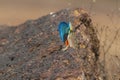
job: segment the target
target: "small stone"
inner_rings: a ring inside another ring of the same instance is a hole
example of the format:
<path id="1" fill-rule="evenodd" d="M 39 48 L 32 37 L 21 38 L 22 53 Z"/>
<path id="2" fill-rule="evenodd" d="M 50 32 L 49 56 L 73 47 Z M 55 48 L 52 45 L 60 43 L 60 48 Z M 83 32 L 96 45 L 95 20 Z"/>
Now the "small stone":
<path id="1" fill-rule="evenodd" d="M 54 13 L 55 12 L 50 12 L 50 15 L 53 15 Z"/>
<path id="2" fill-rule="evenodd" d="M 84 44 L 80 44 L 80 48 L 85 48 L 86 46 Z"/>
<path id="3" fill-rule="evenodd" d="M 20 29 L 17 28 L 15 31 L 16 34 L 19 34 L 20 33 Z"/>
<path id="4" fill-rule="evenodd" d="M 54 12 L 50 12 L 50 15 L 53 17 L 57 16 L 55 15 Z"/>
<path id="5" fill-rule="evenodd" d="M 6 39 L 2 39 L 1 41 L 0 39 L 1 44 L 4 45 L 9 43 L 10 42 Z"/>
<path id="6" fill-rule="evenodd" d="M 68 65 L 69 63 L 69 61 L 67 60 L 63 60 L 63 64 L 64 63 Z"/>
<path id="7" fill-rule="evenodd" d="M 80 13 L 76 10 L 75 9 L 74 14 L 76 17 L 80 15 Z"/>
<path id="8" fill-rule="evenodd" d="M 55 17 L 57 15 L 53 14 L 52 17 Z"/>

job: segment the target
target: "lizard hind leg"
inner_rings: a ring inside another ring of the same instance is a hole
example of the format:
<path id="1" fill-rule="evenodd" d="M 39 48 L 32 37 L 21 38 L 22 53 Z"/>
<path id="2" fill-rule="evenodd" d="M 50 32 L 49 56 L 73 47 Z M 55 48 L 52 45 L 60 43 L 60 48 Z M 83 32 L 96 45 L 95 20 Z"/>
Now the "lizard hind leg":
<path id="1" fill-rule="evenodd" d="M 65 46 L 67 46 L 61 50 L 64 51 L 68 49 L 69 47 L 69 43 L 67 39 L 65 42 Z"/>

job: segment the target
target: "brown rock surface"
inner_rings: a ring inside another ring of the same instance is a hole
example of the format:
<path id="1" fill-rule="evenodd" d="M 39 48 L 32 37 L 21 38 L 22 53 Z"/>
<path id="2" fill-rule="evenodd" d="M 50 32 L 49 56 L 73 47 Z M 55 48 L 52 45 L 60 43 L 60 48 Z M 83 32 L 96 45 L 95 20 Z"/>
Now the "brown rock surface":
<path id="1" fill-rule="evenodd" d="M 50 14 L 46 16 L 44 16 L 36 20 L 28 21 L 16 27 L 9 28 L 0 31 L 0 60 L 0 79 L 3 80 L 100 80 L 104 79 L 103 69 L 101 67 L 98 60 L 99 56 L 99 41 L 98 39 L 90 17 L 87 12 L 82 9 L 65 9 L 56 13 Z M 60 21 L 70 21 L 73 25 L 76 30 L 75 34 L 77 43 L 76 44 L 78 48 L 78 49 L 67 48 L 69 49 L 65 51 L 60 50 L 63 48 L 63 44 L 60 40 L 59 35 L 57 31 L 58 25 Z"/>

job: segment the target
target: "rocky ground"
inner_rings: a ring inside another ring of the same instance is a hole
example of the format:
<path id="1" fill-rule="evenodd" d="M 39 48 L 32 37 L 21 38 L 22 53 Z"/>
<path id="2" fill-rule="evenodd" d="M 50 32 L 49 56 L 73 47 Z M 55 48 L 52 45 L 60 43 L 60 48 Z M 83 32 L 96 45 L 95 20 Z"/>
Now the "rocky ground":
<path id="1" fill-rule="evenodd" d="M 31 20 L 24 23 L 18 26 L 14 27 L 4 27 L 6 28 L 0 30 L 0 79 L 3 80 L 106 80 L 105 76 L 104 69 L 99 62 L 99 45 L 100 47 L 99 41 L 96 34 L 96 31 L 92 23 L 92 19 L 90 17 L 87 13 L 87 12 L 81 9 L 65 9 L 58 12 L 49 14 L 40 18 L 36 20 Z M 61 50 L 64 46 L 59 37 L 58 30 L 57 32 L 58 24 L 62 21 L 71 22 L 73 25 L 75 29 L 77 29 L 75 33 L 77 42 L 76 45 L 79 47 L 77 48 L 78 49 L 68 48 L 68 50 L 64 51 Z"/>

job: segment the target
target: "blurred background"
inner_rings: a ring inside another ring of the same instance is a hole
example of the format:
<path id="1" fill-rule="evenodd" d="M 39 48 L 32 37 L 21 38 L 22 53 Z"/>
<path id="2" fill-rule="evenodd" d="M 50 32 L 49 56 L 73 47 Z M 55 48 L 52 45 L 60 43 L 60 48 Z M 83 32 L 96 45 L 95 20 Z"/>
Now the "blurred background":
<path id="1" fill-rule="evenodd" d="M 12 25 L 17 25 L 24 22 L 25 21 L 29 19 L 35 19 L 47 14 L 51 13 L 49 12 L 53 12 L 66 8 L 73 8 L 80 7 L 85 9 L 92 13 L 93 16 L 94 14 L 95 18 L 97 14 L 98 15 L 100 16 L 97 16 L 99 19 L 100 20 L 104 23 L 104 21 L 108 21 L 107 22 L 109 21 L 105 20 L 106 19 L 106 15 L 111 16 L 113 16 L 108 14 L 111 13 L 119 13 L 120 16 L 120 0 L 48 0 L 50 1 L 46 0 L 0 0 L 0 25 L 5 25 L 3 24 Z M 117 21 L 119 20 L 114 19 Z M 101 17 L 102 16 L 104 17 Z"/>
<path id="2" fill-rule="evenodd" d="M 82 8 L 88 11 L 88 12 L 92 18 L 94 24 L 96 28 L 98 37 L 100 41 L 100 59 L 103 64 L 105 68 L 105 72 L 107 73 L 109 79 L 107 80 L 120 80 L 120 76 L 116 76 L 120 74 L 120 0 L 0 0 L 0 25 L 3 25 L 15 26 L 25 22 L 27 20 L 33 20 L 39 18 L 48 14 L 51 12 L 55 12 L 66 8 Z M 5 26 L 1 26 L 3 27 Z"/>

